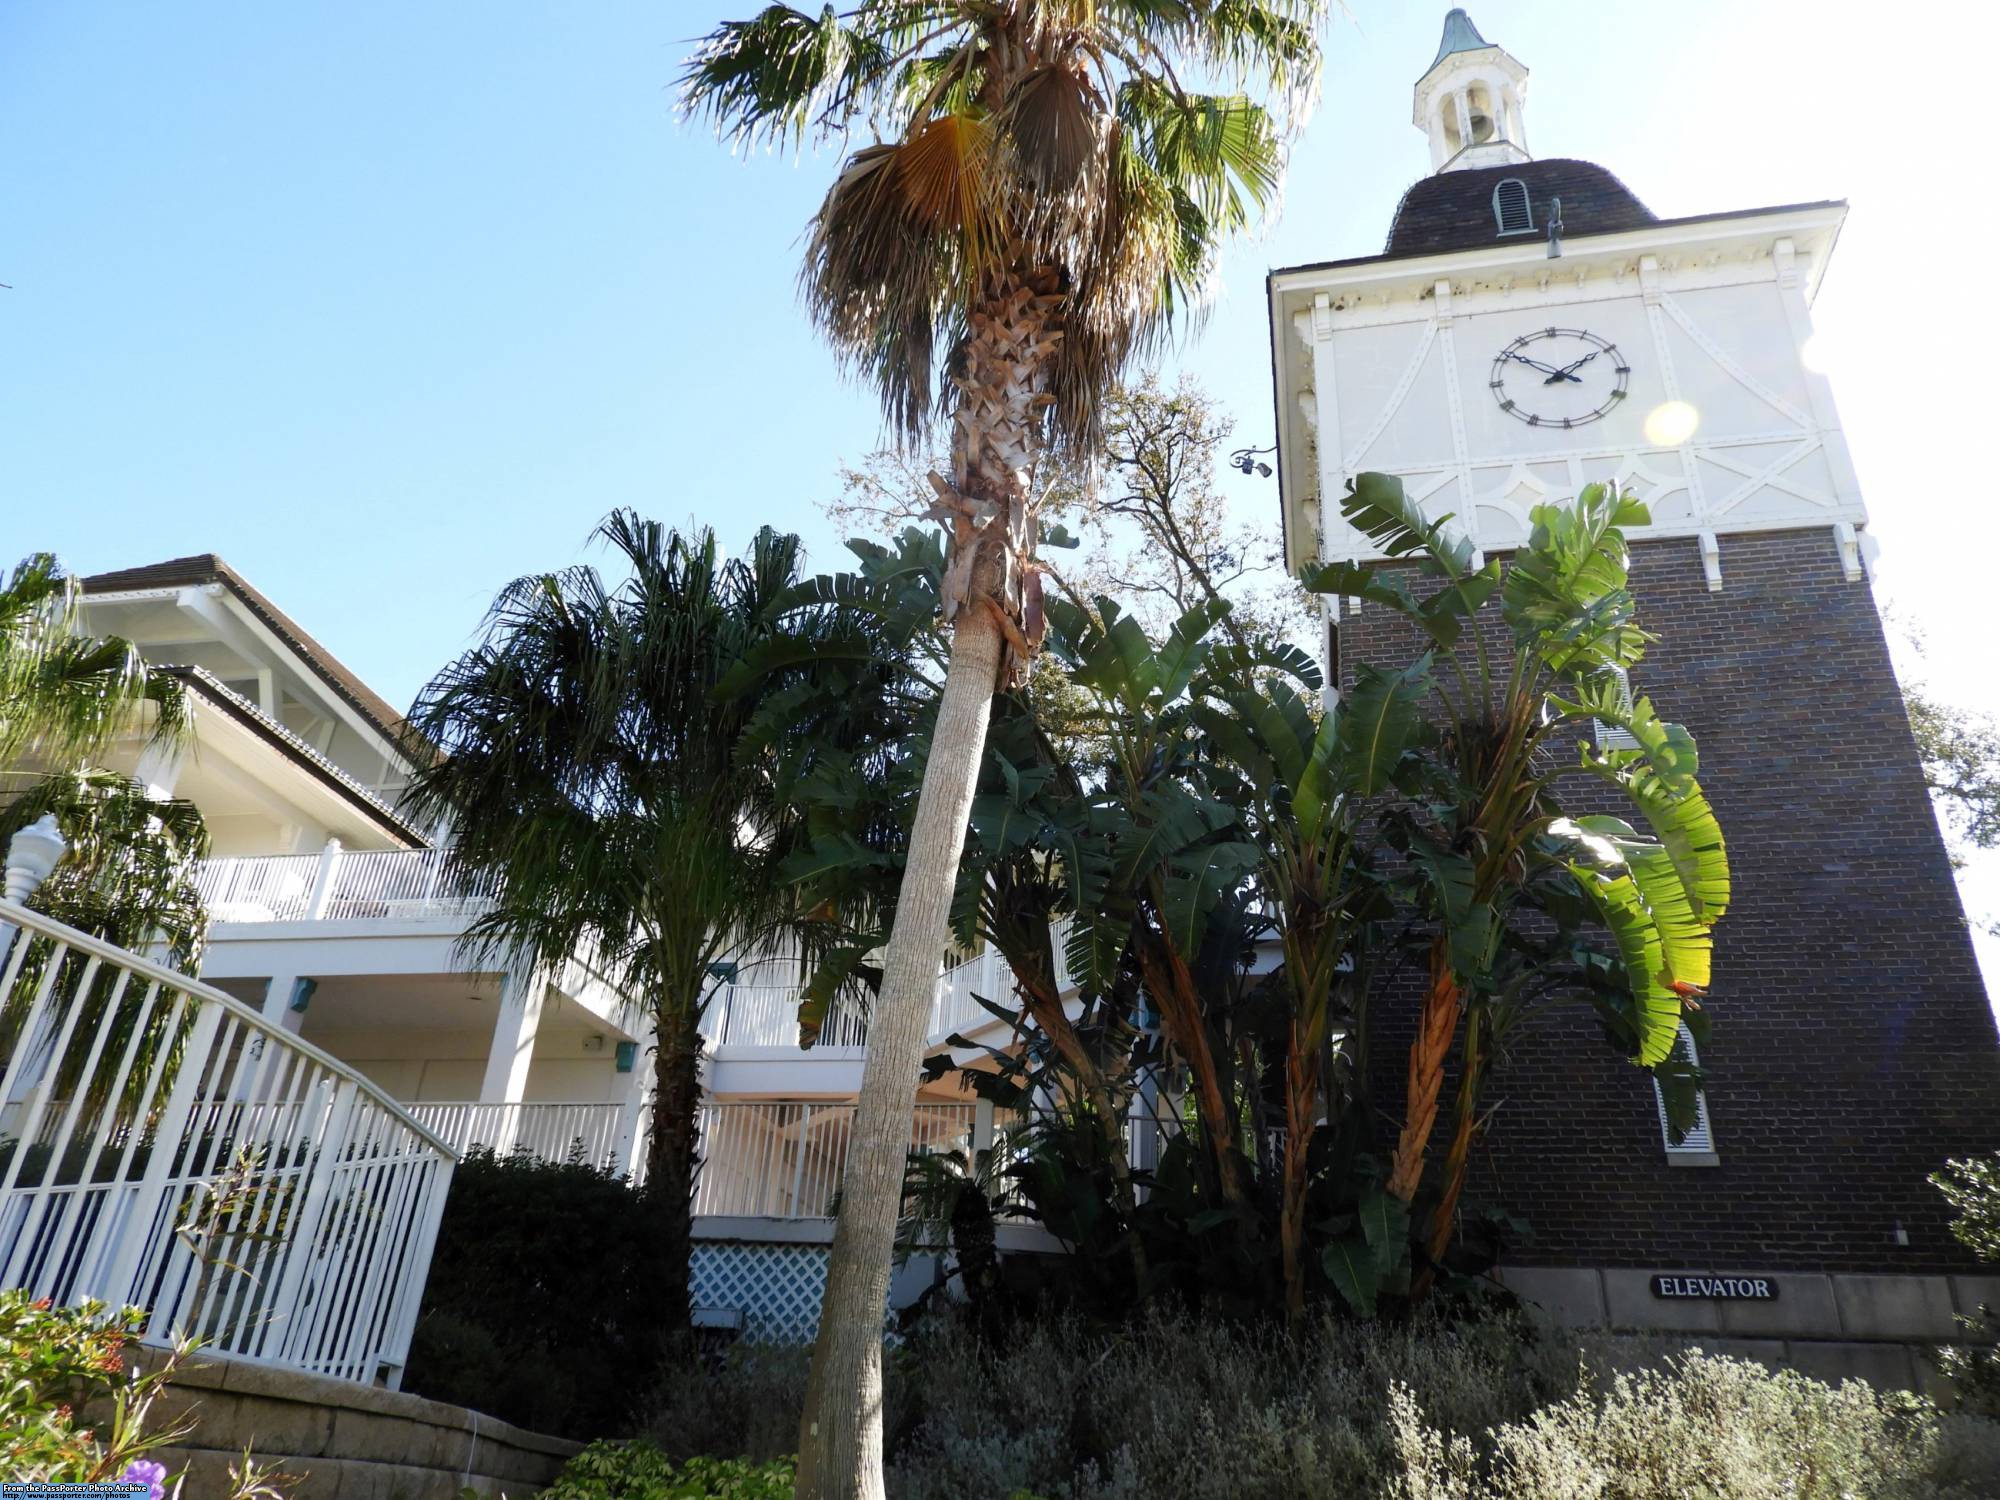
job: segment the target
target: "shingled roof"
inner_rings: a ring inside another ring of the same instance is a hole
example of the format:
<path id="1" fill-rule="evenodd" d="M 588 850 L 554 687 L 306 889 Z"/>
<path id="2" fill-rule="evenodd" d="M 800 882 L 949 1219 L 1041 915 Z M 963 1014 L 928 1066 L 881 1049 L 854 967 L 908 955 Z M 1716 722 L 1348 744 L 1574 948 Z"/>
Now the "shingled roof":
<path id="1" fill-rule="evenodd" d="M 1444 172 L 1422 179 L 1406 192 L 1393 219 L 1385 249 L 1388 257 L 1427 255 L 1487 246 L 1500 242 L 1493 192 L 1501 180 L 1520 179 L 1527 188 L 1535 233 L 1545 237 L 1552 199 L 1560 198 L 1564 234 L 1577 236 L 1633 229 L 1658 222 L 1657 218 L 1611 171 L 1588 161 L 1560 158 Z"/>
<path id="2" fill-rule="evenodd" d="M 258 619 L 282 639 L 337 694 L 393 743 L 401 743 L 403 717 L 324 647 L 216 554 L 199 554 L 142 566 L 93 575 L 82 580 L 85 596 L 219 583 L 237 597 Z"/>

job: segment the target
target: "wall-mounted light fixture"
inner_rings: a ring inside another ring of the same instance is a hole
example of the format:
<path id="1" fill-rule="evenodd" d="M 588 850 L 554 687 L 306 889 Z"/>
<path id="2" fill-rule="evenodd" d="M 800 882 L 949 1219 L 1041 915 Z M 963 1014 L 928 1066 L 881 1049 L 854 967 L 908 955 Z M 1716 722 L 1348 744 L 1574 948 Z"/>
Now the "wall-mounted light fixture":
<path id="1" fill-rule="evenodd" d="M 620 1040 L 615 1047 L 615 1071 L 620 1074 L 630 1074 L 636 1065 L 638 1042 L 630 1040 Z"/>
<path id="2" fill-rule="evenodd" d="M 1229 465 L 1245 475 L 1255 474 L 1260 477 L 1270 477 L 1273 471 L 1270 465 L 1260 460 L 1259 455 L 1276 452 L 1276 444 L 1261 448 L 1245 448 L 1234 451 L 1229 458 Z"/>

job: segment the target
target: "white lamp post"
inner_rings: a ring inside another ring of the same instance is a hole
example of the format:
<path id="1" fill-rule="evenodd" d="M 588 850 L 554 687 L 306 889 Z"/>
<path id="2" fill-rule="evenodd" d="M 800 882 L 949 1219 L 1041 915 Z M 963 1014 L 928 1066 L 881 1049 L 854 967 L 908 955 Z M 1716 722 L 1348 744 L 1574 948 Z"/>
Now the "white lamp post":
<path id="1" fill-rule="evenodd" d="M 69 847 L 53 814 L 44 814 L 40 819 L 16 832 L 8 846 L 5 873 L 4 896 L 9 902 L 24 903 L 50 875 Z"/>
<path id="2" fill-rule="evenodd" d="M 16 832 L 8 845 L 4 873 L 4 885 L 0 891 L 7 902 L 24 904 L 50 875 L 69 847 L 53 814 L 45 814 L 40 819 Z M 0 921 L 0 965 L 5 963 L 18 930 L 15 924 Z"/>

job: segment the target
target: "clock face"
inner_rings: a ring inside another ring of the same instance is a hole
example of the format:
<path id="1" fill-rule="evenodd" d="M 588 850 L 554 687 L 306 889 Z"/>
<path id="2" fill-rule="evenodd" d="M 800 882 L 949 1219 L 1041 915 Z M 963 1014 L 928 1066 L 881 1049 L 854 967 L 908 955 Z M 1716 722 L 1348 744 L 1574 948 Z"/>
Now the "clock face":
<path id="1" fill-rule="evenodd" d="M 1501 409 L 1532 426 L 1568 429 L 1588 424 L 1604 416 L 1625 398 L 1631 368 L 1615 344 L 1585 330 L 1551 327 L 1522 335 L 1504 348 L 1494 360 L 1489 379 L 1490 388 Z"/>

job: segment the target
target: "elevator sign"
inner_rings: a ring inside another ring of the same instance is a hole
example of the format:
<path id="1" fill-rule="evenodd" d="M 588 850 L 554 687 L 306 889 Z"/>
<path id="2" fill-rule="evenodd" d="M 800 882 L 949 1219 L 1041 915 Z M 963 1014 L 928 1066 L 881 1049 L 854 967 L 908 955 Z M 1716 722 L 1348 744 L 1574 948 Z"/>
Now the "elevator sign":
<path id="1" fill-rule="evenodd" d="M 1778 1299 L 1778 1287 L 1775 1281 L 1762 1277 L 1720 1276 L 1683 1273 L 1671 1275 L 1657 1275 L 1652 1278 L 1653 1296 L 1666 1300 L 1739 1300 L 1774 1301 Z"/>

